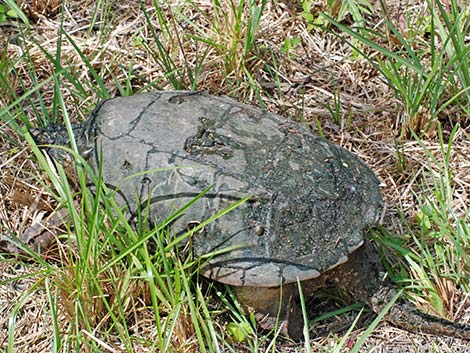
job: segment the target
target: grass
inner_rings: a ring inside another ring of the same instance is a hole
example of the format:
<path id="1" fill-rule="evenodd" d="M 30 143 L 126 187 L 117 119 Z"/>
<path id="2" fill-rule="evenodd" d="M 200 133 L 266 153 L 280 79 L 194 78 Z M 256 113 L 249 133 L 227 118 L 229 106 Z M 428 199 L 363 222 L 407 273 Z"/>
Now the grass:
<path id="1" fill-rule="evenodd" d="M 466 264 L 469 259 L 468 248 L 470 237 L 468 226 L 469 211 L 459 212 L 455 206 L 456 187 L 454 185 L 454 176 L 457 172 L 453 168 L 450 162 L 453 143 L 460 128 L 457 124 L 451 134 L 448 141 L 444 141 L 441 128 L 438 128 L 439 148 L 437 152 L 431 151 L 419 137 L 414 135 L 421 147 L 428 162 L 429 169 L 423 171 L 423 179 L 420 183 L 420 188 L 415 197 L 419 200 L 415 224 L 409 226 L 404 237 L 397 239 L 389 238 L 392 242 L 391 247 L 396 248 L 407 265 L 408 271 L 401 269 L 402 273 L 410 272 L 402 281 L 409 285 L 413 290 L 412 294 L 414 301 L 426 311 L 437 315 L 455 320 L 456 310 L 450 304 L 457 293 L 466 293 L 469 288 L 466 272 Z M 404 239 L 411 242 L 413 246 L 403 244 Z"/>
<path id="2" fill-rule="evenodd" d="M 215 288 L 199 279 L 197 270 L 206 258 L 193 259 L 182 250 L 189 233 L 176 240 L 165 228 L 178 213 L 154 227 L 143 209 L 136 227 L 130 224 L 95 170 L 79 157 L 75 144 L 70 147 L 78 162 L 76 181 L 67 177 L 68 171 L 45 158 L 25 130 L 32 127 L 65 122 L 71 135 L 71 121 L 84 120 L 100 99 L 155 89 L 199 89 L 220 95 L 226 94 L 296 119 L 361 155 L 381 178 L 388 208 L 384 224 L 376 235 L 387 260 L 390 275 L 421 310 L 453 320 L 467 320 L 468 266 L 470 230 L 468 204 L 468 119 L 469 96 L 468 47 L 465 36 L 468 31 L 469 9 L 453 0 L 448 7 L 431 1 L 405 12 L 403 22 L 397 22 L 393 8 L 383 7 L 380 17 L 368 1 L 328 1 L 321 7 L 308 0 L 289 4 L 261 1 L 191 1 L 180 2 L 150 1 L 131 8 L 116 2 L 100 2 L 82 14 L 85 24 L 76 31 L 65 10 L 45 11 L 60 29 L 41 21 L 46 36 L 36 31 L 41 25 L 28 21 L 11 0 L 6 3 L 22 19 L 12 28 L 0 60 L 0 137 L 2 141 L 0 151 L 0 195 L 5 201 L 0 207 L 0 246 L 8 236 L 20 235 L 35 220 L 44 223 L 49 212 L 40 208 L 41 201 L 53 208 L 66 208 L 68 216 L 64 224 L 53 232 L 56 237 L 52 251 L 39 255 L 15 241 L 27 253 L 12 260 L 11 255 L 0 254 L 1 263 L 7 270 L 19 265 L 22 274 L 4 270 L 5 278 L 0 278 L 0 298 L 16 298 L 2 310 L 4 332 L 0 337 L 4 352 L 35 351 L 132 352 L 156 351 L 201 352 L 317 351 L 338 352 L 348 348 L 359 352 L 382 343 L 371 334 L 385 312 L 359 337 L 355 327 L 358 317 L 340 337 L 314 338 L 314 333 L 305 329 L 306 343 L 297 344 L 283 340 L 275 332 L 268 334 L 257 331 L 254 317 L 245 315 L 228 289 Z M 47 321 L 33 333 L 23 334 L 33 324 L 27 310 Z M 27 287 L 11 293 L 6 290 L 16 282 L 27 283 Z M 65 5 L 85 8 L 78 0 Z M 385 343 L 395 333 L 383 333 Z M 306 316 L 308 300 L 301 301 Z M 436 342 L 435 352 L 446 350 Z M 94 184 L 96 192 L 90 193 L 89 182 Z"/>
<path id="3" fill-rule="evenodd" d="M 384 34 L 354 30 L 325 15 L 326 19 L 343 32 L 352 37 L 356 41 L 346 40 L 381 73 L 384 78 L 404 105 L 403 133 L 407 133 L 411 130 L 419 133 L 436 132 L 436 122 L 451 104 L 457 106 L 465 115 L 468 111 L 469 105 L 469 73 L 468 62 L 470 50 L 466 44 L 464 38 L 470 24 L 470 18 L 468 12 L 463 9 L 459 11 L 457 1 L 452 0 L 450 11 L 439 2 L 427 2 L 429 14 L 425 23 L 420 23 L 421 32 L 415 32 L 408 39 L 402 29 L 393 24 L 385 15 L 384 19 L 388 35 L 396 42 L 397 46 L 390 49 L 387 44 L 381 44 Z M 370 56 L 363 50 L 367 47 L 378 52 L 380 56 Z"/>

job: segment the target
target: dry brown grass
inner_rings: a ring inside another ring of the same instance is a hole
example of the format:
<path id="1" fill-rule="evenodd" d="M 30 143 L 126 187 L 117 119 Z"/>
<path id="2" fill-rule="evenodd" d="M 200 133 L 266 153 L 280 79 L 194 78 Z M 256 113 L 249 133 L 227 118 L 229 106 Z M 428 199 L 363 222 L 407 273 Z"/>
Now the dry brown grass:
<path id="1" fill-rule="evenodd" d="M 363 158 L 379 177 L 387 206 L 384 223 L 396 232 L 405 232 L 397 213 L 399 209 L 409 221 L 414 220 L 418 207 L 414 193 L 418 192 L 417 181 L 428 177 L 423 172 L 440 173 L 438 169 L 431 169 L 421 147 L 414 141 L 406 141 L 401 148 L 407 167 L 400 170 L 393 136 L 398 135 L 401 110 L 401 104 L 367 61 L 349 60 L 352 49 L 328 32 L 308 32 L 305 21 L 300 17 L 296 2 L 267 3 L 259 29 L 256 50 L 258 59 L 248 63 L 251 72 L 257 73 L 256 80 L 264 90 L 262 96 L 269 110 L 297 120 L 301 118 L 314 126 L 319 123 L 327 137 Z M 162 70 L 144 48 L 136 44 L 133 34 L 138 28 L 143 39 L 152 39 L 137 1 L 115 2 L 111 10 L 116 18 L 104 42 L 98 31 L 87 32 L 94 5 L 91 1 L 70 0 L 65 5 L 64 28 L 102 76 L 111 95 L 119 94 L 114 80 L 123 80 L 130 71 L 132 88 L 136 90 L 150 82 L 157 82 L 160 89 L 171 89 L 170 81 L 164 79 Z M 42 175 L 32 158 L 29 149 L 6 125 L 1 125 L 1 132 L 17 142 L 0 138 L 0 234 L 21 234 L 32 224 L 46 218 L 57 205 L 39 182 Z M 43 291 L 32 291 L 16 319 L 16 347 L 18 352 L 46 352 L 51 348 L 52 328 L 47 299 Z M 470 344 L 450 338 L 411 334 L 383 324 L 368 340 L 364 352 L 369 348 L 374 352 L 470 352 Z M 240 69 L 240 61 L 223 63 L 224 53 L 211 48 L 202 69 L 197 88 L 214 94 L 234 96 L 241 101 L 257 104 L 254 93 Z M 469 128 L 464 126 L 455 142 L 451 161 L 455 191 L 454 210 L 461 215 L 467 213 L 470 195 Z M 36 21 L 32 26 L 35 39 L 51 53 L 55 52 L 57 30 L 59 23 L 57 1 L 33 1 L 22 5 Z M 181 66 L 193 67 L 202 44 L 192 40 L 182 41 L 182 34 L 194 30 L 186 24 L 172 21 L 172 6 L 166 6 L 166 13 L 179 41 L 166 37 Z M 8 322 L 12 309 L 22 294 L 34 285 L 34 277 L 18 283 L 0 285 L 0 346 L 6 346 Z M 451 283 L 438 278 L 439 291 L 445 299 L 450 319 L 459 318 L 469 322 L 470 313 L 467 296 Z M 99 98 L 92 95 L 80 98 L 64 90 L 66 105 L 73 120 L 82 121 Z M 61 52 L 63 65 L 67 65 L 90 85 L 97 84 L 70 43 L 64 41 Z M 156 336 L 151 314 L 136 308 L 132 330 L 149 341 Z M 36 46 L 30 41 L 34 69 L 39 81 L 48 78 L 54 67 Z M 198 351 L 191 342 L 193 330 L 182 320 L 175 340 L 185 353 Z M 17 266 L 13 261 L 0 261 L 0 271 L 3 279 L 36 271 L 34 267 Z M 200 0 L 200 11 L 188 14 L 201 28 L 210 28 L 211 1 Z M 276 58 L 282 90 L 277 91 L 272 78 L 263 66 L 264 61 L 270 62 L 272 54 Z M 334 123 L 325 104 L 331 104 L 336 92 L 342 92 L 338 98 L 341 103 L 340 120 Z M 289 55 L 282 54 L 281 49 L 285 37 L 299 37 L 303 42 Z M 21 50 L 15 43 L 16 30 L 5 27 L 3 35 L 10 38 L 9 55 L 19 57 Z M 320 351 L 335 339 L 330 336 L 313 339 L 313 349 Z M 400 1 L 389 1 L 390 18 L 400 20 Z M 50 109 L 52 105 L 52 83 L 41 88 L 41 94 Z M 33 83 L 27 74 L 28 68 L 19 63 L 18 70 L 24 83 L 32 87 Z M 438 153 L 440 145 L 434 137 L 425 142 L 430 151 Z M 19 95 L 23 92 L 17 77 L 10 76 L 10 84 Z M 220 43 L 232 43 L 234 36 L 228 28 L 223 38 L 217 38 Z M 286 342 L 277 351 L 292 352 L 302 349 Z M 122 351 L 119 342 L 106 342 L 116 351 Z M 66 331 L 65 310 L 61 315 L 61 327 Z M 98 343 L 99 333 L 86 333 Z M 2 107 L 8 106 L 10 97 L 3 97 Z M 235 77 L 241 81 L 239 85 L 233 85 Z M 325 5 L 318 1 L 317 11 Z M 38 124 L 31 113 L 32 125 Z"/>

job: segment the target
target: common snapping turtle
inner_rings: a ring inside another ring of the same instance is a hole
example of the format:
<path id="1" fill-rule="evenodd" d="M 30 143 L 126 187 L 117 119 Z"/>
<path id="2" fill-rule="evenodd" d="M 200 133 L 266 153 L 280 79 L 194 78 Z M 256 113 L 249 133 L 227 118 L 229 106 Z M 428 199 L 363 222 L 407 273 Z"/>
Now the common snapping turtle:
<path id="1" fill-rule="evenodd" d="M 171 224 L 171 231 L 176 234 L 186 231 L 191 225 L 209 218 L 233 203 L 249 195 L 250 199 L 232 211 L 208 225 L 192 239 L 195 255 L 201 255 L 231 247 L 235 248 L 213 258 L 201 271 L 202 275 L 233 286 L 239 301 L 247 311 L 254 311 L 261 325 L 266 328 L 274 327 L 277 318 L 282 330 L 294 338 L 301 338 L 303 322 L 298 301 L 297 281 L 301 281 L 304 294 L 310 294 L 328 281 L 334 281 L 378 311 L 390 300 L 395 292 L 389 282 L 381 280 L 381 268 L 377 253 L 366 237 L 367 229 L 377 221 L 382 204 L 377 177 L 359 158 L 323 138 L 316 136 L 303 126 L 267 112 L 224 98 L 216 98 L 203 93 L 179 91 L 141 94 L 129 97 L 107 100 L 97 108 L 86 123 L 74 127 L 75 137 L 80 150 L 96 168 L 101 154 L 103 181 L 117 191 L 117 200 L 133 218 L 140 206 L 151 205 L 151 218 L 158 224 L 210 186 L 210 190 Z M 398 304 L 391 310 L 390 321 L 405 328 L 470 338 L 468 327 L 421 314 L 405 304 Z M 66 133 L 63 127 L 50 127 L 34 133 L 38 142 L 64 144 Z M 167 167 L 176 167 L 144 174 L 140 172 Z"/>

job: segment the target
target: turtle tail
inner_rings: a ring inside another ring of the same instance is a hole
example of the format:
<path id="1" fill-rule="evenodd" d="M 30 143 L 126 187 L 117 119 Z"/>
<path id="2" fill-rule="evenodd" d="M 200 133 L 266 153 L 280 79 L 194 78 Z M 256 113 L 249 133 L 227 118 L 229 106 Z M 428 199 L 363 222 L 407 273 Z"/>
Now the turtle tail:
<path id="1" fill-rule="evenodd" d="M 391 309 L 386 320 L 395 325 L 408 331 L 417 332 L 428 333 L 436 335 L 442 335 L 469 340 L 470 340 L 470 325 L 461 324 L 421 312 L 414 306 L 408 303 L 402 302 L 398 302 Z"/>
<path id="2" fill-rule="evenodd" d="M 410 332 L 416 332 L 427 333 L 437 335 L 441 335 L 470 340 L 470 325 L 454 322 L 425 313 L 417 309 L 414 305 L 399 298 L 389 310 L 385 318 L 386 321 L 398 327 Z M 371 306 L 376 313 L 380 312 L 393 297 L 397 293 L 394 289 L 387 286 L 382 288 L 373 296 Z"/>

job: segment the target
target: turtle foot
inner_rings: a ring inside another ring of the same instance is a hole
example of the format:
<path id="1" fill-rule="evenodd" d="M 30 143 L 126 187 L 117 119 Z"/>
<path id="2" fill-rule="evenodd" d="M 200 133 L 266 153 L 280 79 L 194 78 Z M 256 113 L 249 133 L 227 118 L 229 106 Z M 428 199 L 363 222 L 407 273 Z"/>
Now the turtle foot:
<path id="1" fill-rule="evenodd" d="M 296 307 L 292 307 L 291 312 L 289 316 L 284 318 L 280 318 L 267 314 L 263 314 L 255 312 L 255 316 L 258 326 L 264 330 L 269 331 L 273 330 L 277 332 L 282 336 L 287 337 L 295 341 L 301 340 L 303 336 L 303 321 L 301 313 L 300 308 Z"/>
<path id="2" fill-rule="evenodd" d="M 288 284 L 281 287 L 233 287 L 232 289 L 242 307 L 246 313 L 254 313 L 257 323 L 262 329 L 279 331 L 282 336 L 285 336 L 297 341 L 301 339 L 303 335 L 304 322 L 301 309 L 298 302 L 298 295 L 297 284 Z"/>

